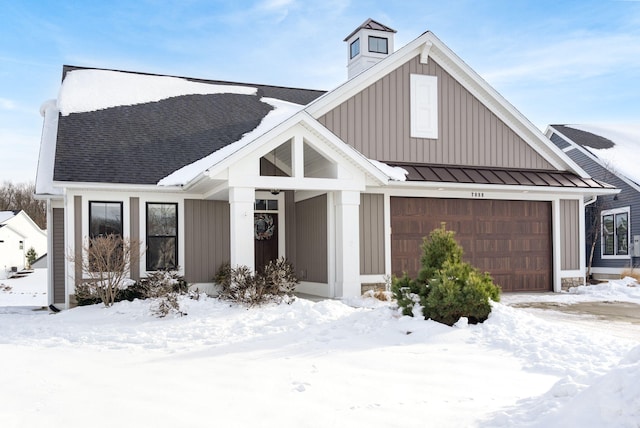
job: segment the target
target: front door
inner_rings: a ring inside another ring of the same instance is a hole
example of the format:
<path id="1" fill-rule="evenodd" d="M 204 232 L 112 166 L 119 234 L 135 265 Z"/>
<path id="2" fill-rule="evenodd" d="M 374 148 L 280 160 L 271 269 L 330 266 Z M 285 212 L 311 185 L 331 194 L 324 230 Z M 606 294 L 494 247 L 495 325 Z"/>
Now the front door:
<path id="1" fill-rule="evenodd" d="M 257 212 L 254 215 L 254 230 L 255 252 L 255 267 L 256 271 L 261 271 L 270 261 L 278 259 L 278 214 L 275 213 Z"/>

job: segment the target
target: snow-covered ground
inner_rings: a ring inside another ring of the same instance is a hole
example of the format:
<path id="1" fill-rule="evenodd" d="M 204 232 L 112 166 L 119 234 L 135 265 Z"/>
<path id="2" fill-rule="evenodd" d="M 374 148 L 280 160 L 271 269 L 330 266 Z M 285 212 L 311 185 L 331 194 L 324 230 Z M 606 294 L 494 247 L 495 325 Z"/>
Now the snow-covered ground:
<path id="1" fill-rule="evenodd" d="M 122 302 L 109 309 L 101 306 L 83 307 L 55 314 L 36 309 L 44 304 L 45 276 L 37 271 L 30 277 L 0 282 L 12 290 L 0 289 L 0 427 L 66 426 L 243 427 L 428 427 L 521 427 L 638 427 L 640 423 L 640 338 L 622 338 L 559 320 L 548 321 L 540 314 L 496 303 L 489 319 L 483 325 L 448 327 L 434 322 L 402 317 L 389 305 L 370 299 L 313 302 L 299 299 L 290 305 L 245 309 L 212 298 L 182 301 L 187 317 L 153 318 L 148 301 Z M 640 288 L 613 284 L 544 297 L 558 301 L 577 299 L 610 300 L 612 292 L 626 296 L 626 301 L 640 303 Z M 520 299 L 506 295 L 506 302 Z M 34 307 L 17 309 L 16 304 Z"/>

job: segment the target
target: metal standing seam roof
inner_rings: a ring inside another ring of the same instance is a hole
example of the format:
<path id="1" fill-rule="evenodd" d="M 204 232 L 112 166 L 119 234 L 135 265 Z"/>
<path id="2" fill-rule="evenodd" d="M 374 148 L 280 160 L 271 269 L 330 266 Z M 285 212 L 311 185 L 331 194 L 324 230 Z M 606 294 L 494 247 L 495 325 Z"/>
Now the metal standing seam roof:
<path id="1" fill-rule="evenodd" d="M 500 168 L 478 167 L 450 165 L 445 165 L 394 163 L 388 165 L 404 168 L 408 172 L 407 181 L 413 182 L 424 181 L 450 183 L 485 184 L 498 185 L 515 185 L 549 187 L 579 188 L 590 189 L 613 189 L 614 186 L 589 178 L 582 178 L 570 172 L 563 171 L 508 169 Z"/>

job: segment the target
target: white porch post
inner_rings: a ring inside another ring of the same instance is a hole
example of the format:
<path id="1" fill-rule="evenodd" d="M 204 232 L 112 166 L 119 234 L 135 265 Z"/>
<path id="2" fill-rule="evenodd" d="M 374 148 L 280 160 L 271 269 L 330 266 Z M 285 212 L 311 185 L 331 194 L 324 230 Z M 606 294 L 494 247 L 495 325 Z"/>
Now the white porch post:
<path id="1" fill-rule="evenodd" d="M 360 193 L 356 191 L 339 191 L 335 193 L 335 220 L 336 236 L 335 240 L 336 282 L 336 297 L 353 297 L 361 295 L 359 237 L 359 215 Z"/>
<path id="2" fill-rule="evenodd" d="M 255 188 L 233 187 L 229 189 L 230 219 L 230 263 L 232 267 L 244 265 L 253 270 L 255 269 L 254 227 L 253 215 L 255 198 Z"/>

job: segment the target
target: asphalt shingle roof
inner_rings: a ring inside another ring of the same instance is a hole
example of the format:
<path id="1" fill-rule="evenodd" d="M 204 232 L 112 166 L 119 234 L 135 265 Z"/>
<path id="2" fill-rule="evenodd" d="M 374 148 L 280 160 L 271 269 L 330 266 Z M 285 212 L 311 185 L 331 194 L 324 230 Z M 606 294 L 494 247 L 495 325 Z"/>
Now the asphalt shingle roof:
<path id="1" fill-rule="evenodd" d="M 550 125 L 556 129 L 574 142 L 584 147 L 598 149 L 608 149 L 614 147 L 614 142 L 602 136 L 570 127 L 565 125 Z"/>
<path id="2" fill-rule="evenodd" d="M 323 94 L 322 91 L 193 79 L 188 80 L 206 83 L 250 86 L 258 88 L 257 95 L 223 94 L 199 95 L 185 95 L 143 104 L 116 107 L 84 113 L 72 113 L 59 119 L 54 171 L 54 180 L 62 181 L 140 184 L 154 184 L 177 169 L 196 161 L 240 139 L 242 135 L 256 128 L 264 117 L 274 107 L 259 100 L 264 96 L 304 105 Z M 78 68 L 65 66 L 64 73 Z"/>

